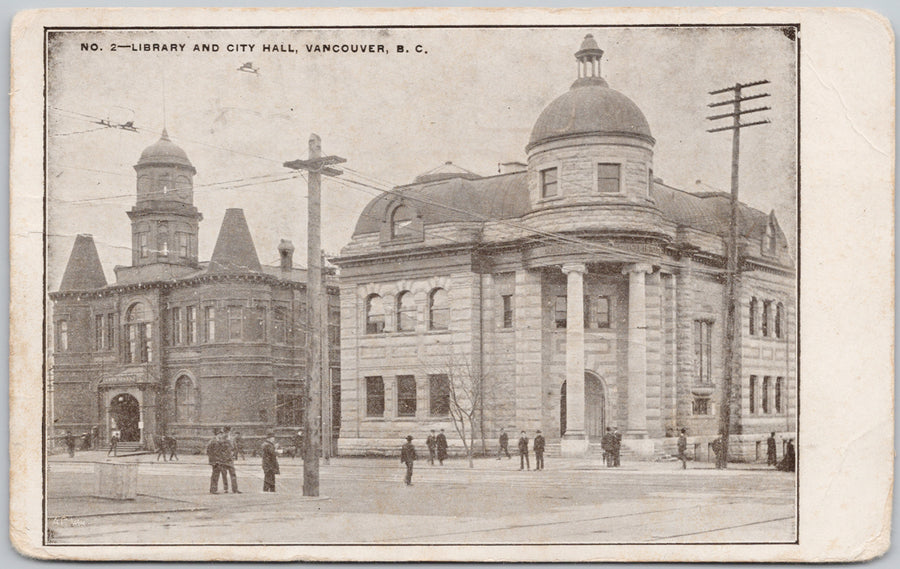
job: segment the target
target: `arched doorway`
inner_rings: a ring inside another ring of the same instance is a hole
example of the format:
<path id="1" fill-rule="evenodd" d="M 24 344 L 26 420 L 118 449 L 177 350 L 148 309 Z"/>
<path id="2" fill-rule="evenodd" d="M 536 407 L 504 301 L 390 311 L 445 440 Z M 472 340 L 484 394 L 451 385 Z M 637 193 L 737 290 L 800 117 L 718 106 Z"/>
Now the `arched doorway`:
<path id="1" fill-rule="evenodd" d="M 110 423 L 110 431 L 115 430 L 119 431 L 122 442 L 139 442 L 141 437 L 139 425 L 140 417 L 140 404 L 134 396 L 126 393 L 121 393 L 112 398 L 109 409 Z"/>
<path id="2" fill-rule="evenodd" d="M 606 404 L 605 389 L 602 379 L 592 372 L 586 371 L 584 376 L 585 410 L 585 431 L 590 441 L 599 441 L 605 431 L 606 423 Z M 565 434 L 567 426 L 567 386 L 565 380 L 560 387 L 560 436 Z"/>

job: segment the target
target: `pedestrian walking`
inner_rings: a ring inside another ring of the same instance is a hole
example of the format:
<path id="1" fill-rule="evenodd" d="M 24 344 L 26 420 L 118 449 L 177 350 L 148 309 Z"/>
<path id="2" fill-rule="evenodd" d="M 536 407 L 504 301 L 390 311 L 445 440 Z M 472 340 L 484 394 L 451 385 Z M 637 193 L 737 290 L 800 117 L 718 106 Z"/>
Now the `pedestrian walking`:
<path id="1" fill-rule="evenodd" d="M 67 430 L 64 438 L 69 457 L 74 457 L 75 455 L 76 440 L 75 437 L 70 430 Z"/>
<path id="2" fill-rule="evenodd" d="M 228 481 L 226 473 L 222 466 L 220 460 L 223 453 L 224 443 L 224 433 L 217 427 L 214 431 L 214 437 L 208 444 L 206 450 L 209 463 L 212 469 L 209 492 L 213 494 L 218 493 L 218 482 L 220 475 L 222 479 L 223 492 L 228 493 Z"/>
<path id="3" fill-rule="evenodd" d="M 777 466 L 777 449 L 775 436 L 775 432 L 771 432 L 771 433 L 767 440 L 767 466 Z"/>
<path id="4" fill-rule="evenodd" d="M 303 446 L 303 442 L 302 431 L 298 431 L 293 437 L 291 455 L 291 459 L 295 458 L 298 454 L 302 454 Z"/>
<path id="5" fill-rule="evenodd" d="M 230 427 L 226 426 L 224 429 L 225 435 L 223 442 L 222 452 L 220 461 L 225 471 L 230 476 L 231 482 L 231 489 L 232 493 L 241 493 L 238 489 L 237 479 L 234 464 L 234 459 L 235 451 Z"/>
<path id="6" fill-rule="evenodd" d="M 161 435 L 154 435 L 154 444 L 156 445 L 158 453 L 157 456 L 157 460 L 158 462 L 161 456 L 164 461 L 167 461 L 167 454 L 166 437 Z"/>
<path id="7" fill-rule="evenodd" d="M 119 440 L 120 435 L 118 431 L 114 431 L 110 439 L 110 445 L 107 457 L 111 454 L 115 457 L 117 454 L 117 447 Z"/>
<path id="8" fill-rule="evenodd" d="M 431 434 L 427 437 L 426 441 L 426 445 L 429 452 L 429 464 L 433 466 L 436 454 L 437 442 L 434 429 L 432 429 Z"/>
<path id="9" fill-rule="evenodd" d="M 607 426 L 605 434 L 601 437 L 601 447 L 603 454 L 603 459 L 606 466 L 610 467 L 614 466 L 614 458 L 613 451 L 616 441 L 611 428 Z"/>
<path id="10" fill-rule="evenodd" d="M 520 459 L 520 470 L 524 470 L 527 464 L 527 469 L 530 470 L 530 460 L 528 452 L 528 445 L 529 441 L 524 430 L 523 430 L 518 441 L 518 448 Z"/>
<path id="11" fill-rule="evenodd" d="M 543 470 L 544 466 L 544 459 L 545 439 L 541 433 L 541 430 L 537 430 L 537 433 L 533 442 L 533 448 L 536 460 L 536 470 Z"/>
<path id="12" fill-rule="evenodd" d="M 687 444 L 686 433 L 686 428 L 681 428 L 677 443 L 678 454 L 678 458 L 682 461 L 682 469 L 686 469 L 687 456 L 686 455 Z"/>
<path id="13" fill-rule="evenodd" d="M 164 445 L 167 450 L 168 448 L 169 456 L 168 461 L 179 460 L 176 453 L 177 447 L 177 441 L 174 437 L 166 435 L 168 436 L 164 436 Z"/>
<path id="14" fill-rule="evenodd" d="M 621 450 L 622 434 L 618 430 L 616 426 L 613 429 L 614 440 L 615 439 L 612 451 L 613 451 L 613 457 L 614 467 L 620 467 L 620 456 Z"/>
<path id="15" fill-rule="evenodd" d="M 266 438 L 263 443 L 261 448 L 262 460 L 262 467 L 264 474 L 263 492 L 276 492 L 275 482 L 276 482 L 275 476 L 280 473 L 275 444 L 275 435 L 274 431 L 267 431 Z"/>
<path id="16" fill-rule="evenodd" d="M 777 468 L 779 471 L 794 472 L 796 468 L 796 459 L 795 448 L 792 440 L 788 439 L 786 443 L 785 453 L 782 459 L 778 464 Z"/>
<path id="17" fill-rule="evenodd" d="M 715 456 L 715 465 L 716 469 L 725 469 L 727 465 L 727 461 L 725 449 L 724 435 L 721 435 L 712 442 L 712 449 Z"/>
<path id="18" fill-rule="evenodd" d="M 245 454 L 243 448 L 243 439 L 241 431 L 236 431 L 234 437 L 234 450 L 235 454 L 234 456 L 235 460 L 246 460 Z"/>
<path id="19" fill-rule="evenodd" d="M 413 437 L 410 435 L 406 437 L 406 443 L 402 446 L 401 451 L 400 461 L 406 465 L 405 485 L 409 486 L 412 485 L 413 466 L 414 462 L 417 458 L 415 449 L 412 443 Z"/>
<path id="20" fill-rule="evenodd" d="M 505 453 L 506 456 L 509 460 L 511 457 L 508 448 L 508 443 L 509 439 L 508 434 L 504 431 L 503 427 L 500 428 L 499 443 L 499 448 L 498 453 L 497 460 L 501 460 L 501 455 Z"/>
<path id="21" fill-rule="evenodd" d="M 442 428 L 436 438 L 437 451 L 437 455 L 440 465 L 443 465 L 443 461 L 447 458 L 448 443 L 443 429 Z"/>

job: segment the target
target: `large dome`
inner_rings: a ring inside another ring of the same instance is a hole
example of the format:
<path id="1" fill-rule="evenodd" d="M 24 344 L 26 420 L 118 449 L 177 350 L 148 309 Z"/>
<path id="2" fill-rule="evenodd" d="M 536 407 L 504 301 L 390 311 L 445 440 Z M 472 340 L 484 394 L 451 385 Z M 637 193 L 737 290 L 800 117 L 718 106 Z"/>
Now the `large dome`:
<path id="1" fill-rule="evenodd" d="M 155 143 L 144 150 L 141 155 L 137 165 L 139 166 L 155 164 L 171 165 L 173 164 L 185 166 L 193 169 L 193 167 L 184 150 L 170 140 L 166 130 L 164 129 L 160 139 Z"/>
<path id="2" fill-rule="evenodd" d="M 579 77 L 573 84 L 569 91 L 556 99 L 545 108 L 534 125 L 528 145 L 529 149 L 540 143 L 568 137 L 589 134 L 611 134 L 637 136 L 654 143 L 646 117 L 635 103 L 622 93 L 610 88 L 600 73 L 600 63 L 603 53 L 589 33 L 576 54 L 579 67 Z"/>

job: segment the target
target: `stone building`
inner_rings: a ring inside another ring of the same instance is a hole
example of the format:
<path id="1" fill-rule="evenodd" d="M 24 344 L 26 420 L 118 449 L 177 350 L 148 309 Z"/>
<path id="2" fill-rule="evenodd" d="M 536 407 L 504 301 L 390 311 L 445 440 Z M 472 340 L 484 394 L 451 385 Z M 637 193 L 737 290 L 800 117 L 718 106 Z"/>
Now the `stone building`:
<path id="1" fill-rule="evenodd" d="M 342 405 L 341 452 L 354 453 L 396 448 L 401 437 L 411 433 L 421 441 L 431 429 L 445 429 L 459 447 L 449 412 L 454 382 L 476 378 L 482 397 L 478 429 L 493 449 L 501 426 L 511 433 L 544 431 L 551 451 L 576 456 L 592 452 L 608 426 L 623 431 L 625 452 L 646 457 L 674 451 L 676 432 L 685 427 L 695 454 L 705 460 L 718 427 L 723 376 L 725 238 L 729 228 L 730 196 L 723 193 L 689 193 L 665 184 L 653 174 L 654 139 L 644 114 L 626 95 L 609 87 L 599 71 L 603 52 L 589 35 L 576 54 L 578 76 L 568 91 L 550 103 L 537 118 L 526 147 L 527 164 L 510 164 L 512 172 L 482 178 L 449 163 L 371 201 L 359 218 L 351 241 L 340 257 Z M 743 261 L 740 285 L 740 377 L 734 381 L 730 430 L 732 459 L 754 460 L 768 432 L 796 433 L 797 410 L 795 269 L 787 241 L 774 216 L 741 204 L 738 218 Z"/>
<path id="2" fill-rule="evenodd" d="M 306 270 L 293 266 L 293 244 L 283 240 L 278 247 L 280 266 L 261 265 L 242 209 L 227 209 L 210 261 L 198 262 L 198 229 L 202 216 L 193 204 L 193 177 L 196 171 L 183 150 L 172 142 L 164 130 L 159 141 L 144 150 L 136 165 L 136 204 L 127 212 L 132 224 L 132 264 L 115 267 L 116 283 L 108 285 L 92 236 L 78 235 L 58 290 L 52 293 L 52 425 L 57 435 L 69 429 L 76 433 L 94 432 L 103 442 L 116 430 L 130 446 L 148 446 L 156 434 L 174 434 L 180 445 L 197 446 L 210 437 L 212 428 L 229 425 L 250 440 L 275 427 L 286 435 L 301 428 L 306 351 Z M 339 378 L 338 291 L 333 282 L 329 288 L 330 367 L 333 378 Z M 335 424 L 339 424 L 339 399 L 335 399 Z"/>

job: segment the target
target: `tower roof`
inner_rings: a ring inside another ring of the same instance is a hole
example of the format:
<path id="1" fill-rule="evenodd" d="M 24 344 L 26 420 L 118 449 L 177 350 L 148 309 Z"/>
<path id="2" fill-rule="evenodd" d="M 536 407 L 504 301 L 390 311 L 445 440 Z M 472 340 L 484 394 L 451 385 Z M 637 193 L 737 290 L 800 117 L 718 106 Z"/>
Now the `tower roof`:
<path id="1" fill-rule="evenodd" d="M 194 168 L 183 149 L 171 141 L 166 129 L 164 128 L 158 141 L 145 149 L 142 153 L 140 158 L 136 166 L 155 165 L 178 165 L 187 167 L 193 170 Z"/>
<path id="2" fill-rule="evenodd" d="M 105 287 L 107 283 L 92 235 L 86 234 L 78 234 L 76 238 L 60 286 L 59 291 L 69 291 L 92 290 Z"/>
<path id="3" fill-rule="evenodd" d="M 228 208 L 225 214 L 211 259 L 207 269 L 208 273 L 262 272 L 257 253 L 242 208 Z"/>

